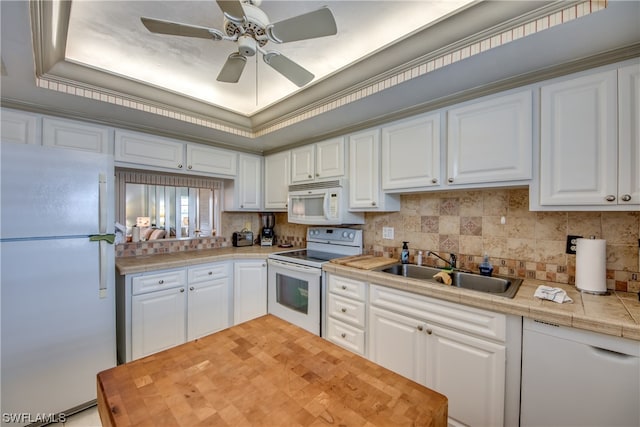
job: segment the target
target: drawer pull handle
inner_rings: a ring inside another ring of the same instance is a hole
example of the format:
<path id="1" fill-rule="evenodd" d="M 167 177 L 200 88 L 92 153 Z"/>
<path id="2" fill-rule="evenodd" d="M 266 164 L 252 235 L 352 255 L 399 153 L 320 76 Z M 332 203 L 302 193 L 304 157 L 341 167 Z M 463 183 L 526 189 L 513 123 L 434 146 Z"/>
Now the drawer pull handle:
<path id="1" fill-rule="evenodd" d="M 157 282 L 161 285 L 164 283 L 164 279 L 163 281 L 162 279 Z"/>
<path id="2" fill-rule="evenodd" d="M 347 309 L 346 308 L 342 308 L 341 311 L 344 313 L 346 313 Z"/>
<path id="3" fill-rule="evenodd" d="M 341 337 L 344 338 L 346 338 L 346 333 L 341 333 Z"/>

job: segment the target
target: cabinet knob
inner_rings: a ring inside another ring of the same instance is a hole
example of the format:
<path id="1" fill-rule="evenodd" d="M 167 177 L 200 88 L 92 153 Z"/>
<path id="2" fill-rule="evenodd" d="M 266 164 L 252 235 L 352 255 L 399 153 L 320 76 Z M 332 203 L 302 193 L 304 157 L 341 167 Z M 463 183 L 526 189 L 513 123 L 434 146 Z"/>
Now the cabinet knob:
<path id="1" fill-rule="evenodd" d="M 626 194 L 621 197 L 621 199 L 622 201 L 627 202 L 631 200 L 631 196 L 628 194 Z"/>
<path id="2" fill-rule="evenodd" d="M 346 313 L 347 309 L 346 308 L 342 308 L 341 311 L 344 313 Z"/>
<path id="3" fill-rule="evenodd" d="M 210 272 L 209 270 L 208 275 L 212 275 L 213 274 L 211 270 Z"/>
<path id="4" fill-rule="evenodd" d="M 451 183 L 455 182 L 454 181 L 454 179 L 452 178 L 448 178 L 448 182 Z"/>
<path id="5" fill-rule="evenodd" d="M 308 178 L 311 179 L 312 177 L 311 173 L 310 175 L 309 173 Z"/>
<path id="6" fill-rule="evenodd" d="M 429 328 L 426 330 L 427 334 L 431 335 L 433 333 L 432 329 Z"/>
<path id="7" fill-rule="evenodd" d="M 180 169 L 184 166 L 182 164 L 178 164 L 177 168 L 178 167 Z"/>
<path id="8" fill-rule="evenodd" d="M 241 205 L 240 204 L 240 208 L 243 208 L 245 206 Z"/>
<path id="9" fill-rule="evenodd" d="M 616 197 L 613 195 L 610 195 L 606 196 L 605 200 L 609 202 L 612 202 L 616 200 Z"/>
<path id="10" fill-rule="evenodd" d="M 180 292 L 183 293 L 185 292 L 185 289 L 184 288 L 180 288 Z"/>
<path id="11" fill-rule="evenodd" d="M 318 173 L 316 173 L 316 177 L 320 177 L 320 174 Z"/>
<path id="12" fill-rule="evenodd" d="M 376 204 L 376 202 L 371 202 L 371 206 L 375 206 Z"/>
<path id="13" fill-rule="evenodd" d="M 431 182 L 434 184 L 437 184 L 438 180 L 435 178 L 433 178 Z"/>
<path id="14" fill-rule="evenodd" d="M 188 165 L 188 169 L 191 170 L 192 169 L 192 165 Z"/>
<path id="15" fill-rule="evenodd" d="M 193 291 L 195 289 L 192 285 L 189 289 L 191 290 L 189 291 Z"/>
<path id="16" fill-rule="evenodd" d="M 345 290 L 347 289 L 346 285 L 342 285 L 342 289 Z"/>
<path id="17" fill-rule="evenodd" d="M 423 331 L 424 327 L 422 325 L 418 325 L 417 328 L 418 331 Z"/>
<path id="18" fill-rule="evenodd" d="M 163 284 L 164 283 L 164 279 L 163 281 L 162 279 L 158 281 L 159 284 Z"/>
<path id="19" fill-rule="evenodd" d="M 344 338 L 346 338 L 346 333 L 341 333 L 341 337 Z"/>
<path id="20" fill-rule="evenodd" d="M 262 264 L 262 267 L 266 267 L 267 265 L 266 264 Z"/>

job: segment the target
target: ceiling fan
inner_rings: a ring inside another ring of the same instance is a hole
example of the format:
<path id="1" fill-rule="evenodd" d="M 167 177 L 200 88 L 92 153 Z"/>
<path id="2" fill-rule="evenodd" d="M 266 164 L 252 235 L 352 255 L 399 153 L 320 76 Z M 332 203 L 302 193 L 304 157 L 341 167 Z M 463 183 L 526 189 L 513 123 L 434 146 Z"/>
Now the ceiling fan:
<path id="1" fill-rule="evenodd" d="M 237 83 L 244 69 L 247 57 L 254 56 L 257 51 L 264 55 L 262 60 L 300 88 L 315 78 L 313 74 L 279 52 L 271 50 L 265 50 L 264 46 L 270 41 L 277 44 L 332 35 L 337 34 L 337 27 L 331 11 L 326 7 L 271 24 L 265 13 L 259 7 L 263 0 L 217 0 L 218 5 L 224 14 L 224 32 L 217 29 L 145 17 L 141 17 L 142 24 L 152 33 L 209 39 L 217 41 L 225 40 L 237 43 L 238 51 L 230 54 L 217 77 L 218 82 Z"/>

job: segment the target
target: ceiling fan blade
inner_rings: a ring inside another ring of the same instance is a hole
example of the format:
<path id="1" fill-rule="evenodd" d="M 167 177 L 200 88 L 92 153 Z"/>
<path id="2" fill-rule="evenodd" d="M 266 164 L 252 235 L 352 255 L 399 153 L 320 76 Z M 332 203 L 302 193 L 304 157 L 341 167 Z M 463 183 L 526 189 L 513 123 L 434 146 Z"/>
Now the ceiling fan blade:
<path id="1" fill-rule="evenodd" d="M 236 0 L 217 0 L 217 4 L 223 12 L 230 19 L 235 22 L 243 22 L 245 14 L 244 10 L 240 1 Z"/>
<path id="2" fill-rule="evenodd" d="M 280 43 L 302 40 L 332 35 L 337 34 L 337 28 L 335 20 L 330 9 L 325 7 L 318 10 L 277 22 L 269 26 L 268 31 L 273 40 Z"/>
<path id="3" fill-rule="evenodd" d="M 242 73 L 246 63 L 246 58 L 238 53 L 234 52 L 235 53 L 230 54 L 217 77 L 217 81 L 229 83 L 237 83 Z"/>
<path id="4" fill-rule="evenodd" d="M 271 51 L 266 53 L 263 58 L 266 63 L 299 87 L 301 87 L 313 80 L 314 75 L 299 65 L 280 53 Z"/>
<path id="5" fill-rule="evenodd" d="M 143 24 L 150 32 L 162 34 L 211 39 L 216 39 L 209 28 L 179 23 L 151 18 L 141 17 L 141 20 Z"/>

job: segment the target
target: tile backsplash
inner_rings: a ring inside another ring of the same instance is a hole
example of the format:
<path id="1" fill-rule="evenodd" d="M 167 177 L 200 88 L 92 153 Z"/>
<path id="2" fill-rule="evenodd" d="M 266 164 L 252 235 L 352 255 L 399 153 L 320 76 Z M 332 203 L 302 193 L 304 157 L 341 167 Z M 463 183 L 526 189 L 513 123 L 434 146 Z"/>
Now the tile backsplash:
<path id="1" fill-rule="evenodd" d="M 364 231 L 364 253 L 399 258 L 402 241 L 409 241 L 410 262 L 415 262 L 418 250 L 439 252 L 446 259 L 451 251 L 458 255 L 458 266 L 476 271 L 485 253 L 489 255 L 496 274 L 538 279 L 553 282 L 575 284 L 575 266 L 576 256 L 565 253 L 567 235 L 593 236 L 607 240 L 607 287 L 612 290 L 640 292 L 640 273 L 638 241 L 640 237 L 640 212 L 529 212 L 528 188 L 417 193 L 401 195 L 401 211 L 385 213 L 365 213 L 365 225 L 356 226 Z M 242 230 L 249 223 L 256 237 L 262 227 L 258 213 L 222 213 L 222 236 L 184 244 L 176 250 L 190 250 L 194 248 L 231 246 L 231 232 Z M 278 243 L 291 243 L 297 246 L 304 246 L 307 226 L 287 223 L 287 213 L 276 213 L 275 233 Z M 394 227 L 394 240 L 382 239 L 382 227 Z M 434 257 L 424 257 L 424 264 L 445 265 Z M 174 251 L 168 246 L 176 244 L 168 242 L 146 243 L 152 245 L 166 245 L 168 251 Z M 136 250 L 129 250 L 127 254 L 135 254 Z"/>

